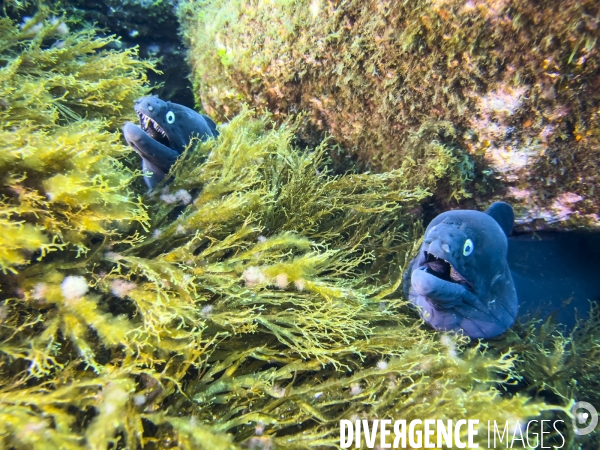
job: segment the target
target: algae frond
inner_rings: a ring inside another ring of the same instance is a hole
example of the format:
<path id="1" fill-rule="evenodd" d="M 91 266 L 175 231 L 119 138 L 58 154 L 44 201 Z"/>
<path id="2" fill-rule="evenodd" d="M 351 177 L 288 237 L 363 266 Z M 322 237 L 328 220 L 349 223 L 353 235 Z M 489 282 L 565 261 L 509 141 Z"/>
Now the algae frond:
<path id="1" fill-rule="evenodd" d="M 0 18 L 0 171 L 2 175 L 0 206 L 0 271 L 17 273 L 16 267 L 44 258 L 49 252 L 76 250 L 78 254 L 86 254 L 91 247 L 93 237 L 119 234 L 117 222 L 126 224 L 132 221 L 147 222 L 146 212 L 129 186 L 136 175 L 124 163 L 131 151 L 120 142 L 117 128 L 131 113 L 127 105 L 148 90 L 143 85 L 148 64 L 138 60 L 133 50 L 119 52 L 102 50 L 113 38 L 96 38 L 92 31 L 86 30 L 64 36 L 57 33 L 55 24 L 38 15 L 20 29 L 7 18 Z"/>

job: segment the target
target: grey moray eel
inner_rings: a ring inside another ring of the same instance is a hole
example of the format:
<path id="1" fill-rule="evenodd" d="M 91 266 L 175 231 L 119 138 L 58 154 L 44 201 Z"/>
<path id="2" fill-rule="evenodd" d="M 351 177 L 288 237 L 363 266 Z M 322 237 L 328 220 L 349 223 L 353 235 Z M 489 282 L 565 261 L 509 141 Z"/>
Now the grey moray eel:
<path id="1" fill-rule="evenodd" d="M 511 234 L 514 218 L 512 207 L 505 202 L 495 202 L 484 212 L 469 210 L 456 210 L 445 212 L 436 217 L 428 226 L 419 253 L 411 262 L 405 272 L 404 288 L 406 297 L 417 307 L 424 321 L 437 330 L 462 332 L 472 338 L 492 338 L 503 333 L 514 323 L 518 310 L 518 297 L 507 259 L 508 243 L 507 237 Z"/>
<path id="2" fill-rule="evenodd" d="M 140 120 L 140 126 L 128 121 L 122 129 L 125 140 L 142 158 L 142 167 L 146 184 L 151 190 L 162 181 L 171 167 L 189 144 L 193 136 L 204 140 L 215 138 L 219 135 L 215 122 L 208 117 L 182 105 L 162 100 L 155 96 L 147 96 L 136 101 L 134 108 Z"/>

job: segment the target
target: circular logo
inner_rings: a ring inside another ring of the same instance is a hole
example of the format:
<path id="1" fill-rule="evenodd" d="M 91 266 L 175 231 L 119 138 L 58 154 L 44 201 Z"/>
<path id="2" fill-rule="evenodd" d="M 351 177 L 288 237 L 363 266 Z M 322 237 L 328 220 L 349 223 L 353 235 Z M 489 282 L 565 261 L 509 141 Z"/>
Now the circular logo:
<path id="1" fill-rule="evenodd" d="M 574 404 L 571 410 L 573 426 L 576 434 L 581 435 L 586 435 L 592 432 L 596 427 L 598 423 L 598 414 L 596 409 L 590 403 L 581 401 Z M 581 429 L 580 427 L 589 421 L 589 424 Z"/>

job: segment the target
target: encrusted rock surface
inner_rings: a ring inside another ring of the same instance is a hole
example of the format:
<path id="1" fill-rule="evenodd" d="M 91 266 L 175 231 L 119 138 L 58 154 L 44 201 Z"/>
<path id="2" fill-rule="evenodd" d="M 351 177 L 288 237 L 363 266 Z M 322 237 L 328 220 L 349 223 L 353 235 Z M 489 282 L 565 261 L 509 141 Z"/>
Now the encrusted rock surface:
<path id="1" fill-rule="evenodd" d="M 221 0 L 206 1 L 190 0 L 179 8 L 190 53 L 195 91 L 208 113 L 223 118 L 234 116 L 242 102 L 274 112 L 280 121 L 304 111 L 308 118 L 307 135 L 332 135 L 348 157 L 355 159 L 363 170 L 390 170 L 418 152 L 424 129 L 429 130 L 429 139 L 453 148 L 457 155 L 465 155 L 463 176 L 471 185 L 463 194 L 447 189 L 456 182 L 442 183 L 435 194 L 436 208 L 455 207 L 457 198 L 463 207 L 481 208 L 500 198 L 516 206 L 519 227 L 533 229 L 599 228 L 600 64 L 597 41 L 600 34 L 600 5 L 594 0 L 539 3 L 531 0 L 497 0 L 397 2 L 356 0 L 343 2 L 313 0 L 256 2 Z"/>

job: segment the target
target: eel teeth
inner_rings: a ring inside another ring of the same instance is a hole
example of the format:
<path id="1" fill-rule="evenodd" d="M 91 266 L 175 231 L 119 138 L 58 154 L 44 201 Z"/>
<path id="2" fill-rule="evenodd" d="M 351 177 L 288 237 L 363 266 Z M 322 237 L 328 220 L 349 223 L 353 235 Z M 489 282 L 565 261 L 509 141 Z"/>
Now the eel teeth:
<path id="1" fill-rule="evenodd" d="M 458 272 L 450 262 L 431 253 L 425 251 L 425 263 L 424 265 L 430 273 L 439 278 L 444 280 L 464 285 L 468 288 L 471 288 L 471 284 Z"/>
<path id="2" fill-rule="evenodd" d="M 166 132 L 159 126 L 157 122 L 152 119 L 148 118 L 151 123 L 154 129 L 160 133 L 163 137 L 167 137 Z"/>
<path id="3" fill-rule="evenodd" d="M 167 134 L 157 122 L 148 116 L 140 112 L 138 114 L 143 131 L 148 131 L 148 129 L 152 129 L 160 134 L 162 137 L 167 138 Z"/>

